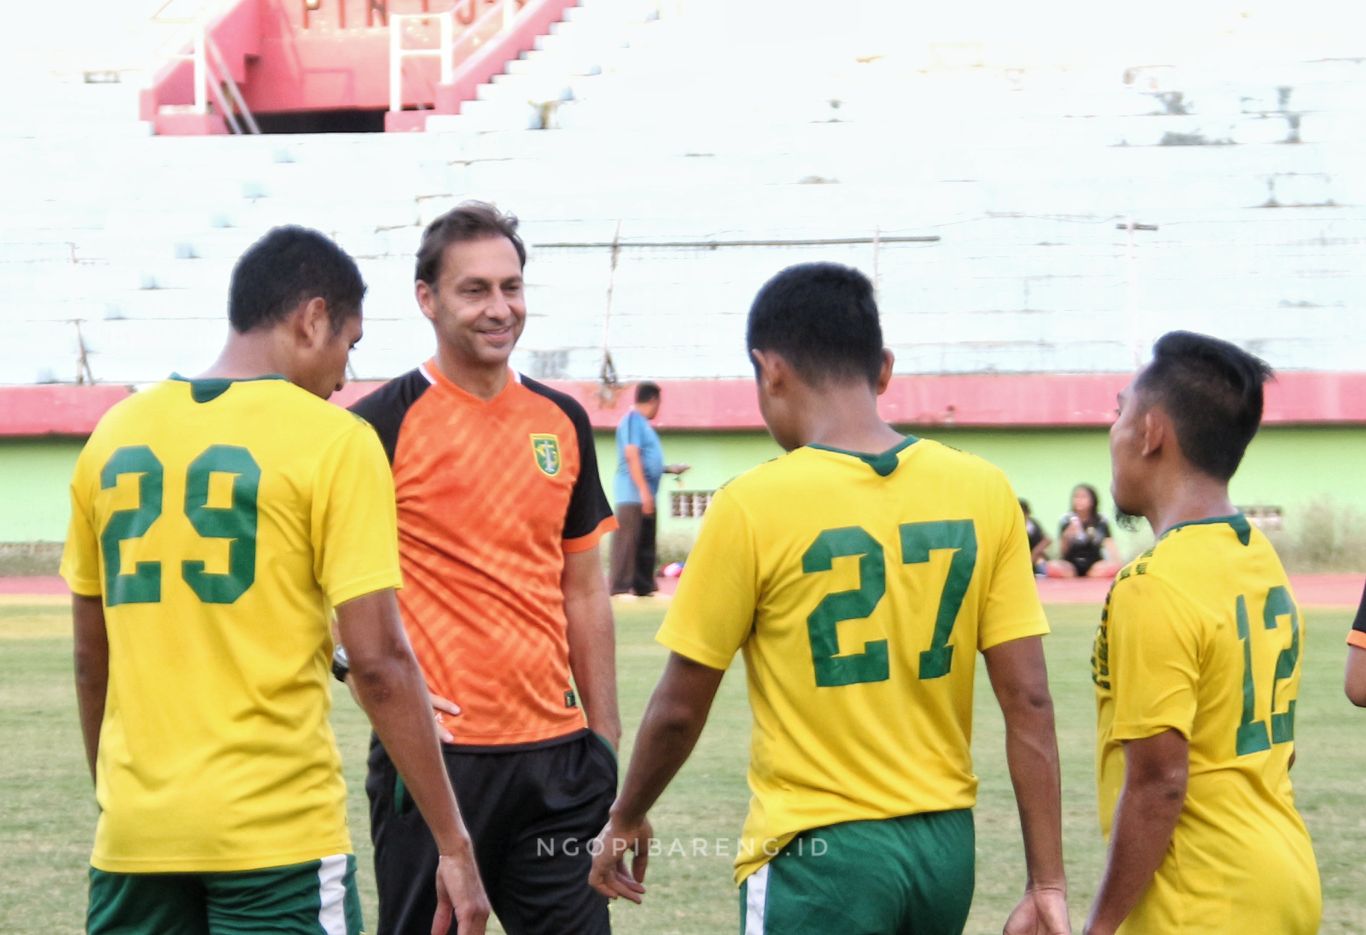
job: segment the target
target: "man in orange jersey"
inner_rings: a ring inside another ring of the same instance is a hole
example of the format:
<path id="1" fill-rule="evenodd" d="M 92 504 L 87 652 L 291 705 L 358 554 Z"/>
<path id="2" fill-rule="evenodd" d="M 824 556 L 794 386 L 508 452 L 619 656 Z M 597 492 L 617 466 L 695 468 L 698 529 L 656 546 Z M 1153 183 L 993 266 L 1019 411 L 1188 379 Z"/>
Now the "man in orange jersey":
<path id="1" fill-rule="evenodd" d="M 615 749 L 621 732 L 616 696 L 614 628 L 597 543 L 616 525 L 600 483 L 591 428 L 585 410 L 571 398 L 511 371 L 507 361 L 525 325 L 524 252 L 515 218 L 485 204 L 467 201 L 428 226 L 417 255 L 416 296 L 438 339 L 436 357 L 388 383 L 352 408 L 377 428 L 393 467 L 397 493 L 400 553 L 405 586 L 399 593 L 403 619 L 438 709 L 446 765 L 475 842 L 476 856 L 495 913 L 509 934 L 592 935 L 610 932 L 606 900 L 585 884 L 591 859 L 586 846 L 605 821 L 616 787 Z M 380 907 L 380 934 L 427 932 L 431 917 L 430 872 L 437 858 L 431 835 L 412 805 L 382 743 L 373 742 L 368 782 Z"/>

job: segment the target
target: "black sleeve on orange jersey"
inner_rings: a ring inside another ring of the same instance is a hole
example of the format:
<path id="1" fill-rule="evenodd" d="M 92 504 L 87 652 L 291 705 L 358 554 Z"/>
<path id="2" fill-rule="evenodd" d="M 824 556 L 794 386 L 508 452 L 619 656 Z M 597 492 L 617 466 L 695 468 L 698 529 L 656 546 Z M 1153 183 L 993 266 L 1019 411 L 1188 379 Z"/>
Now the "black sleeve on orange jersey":
<path id="1" fill-rule="evenodd" d="M 393 463 L 401 425 L 408 411 L 430 384 L 420 370 L 415 369 L 384 384 L 349 407 L 350 411 L 364 419 L 372 425 L 379 436 L 389 461 Z"/>
<path id="2" fill-rule="evenodd" d="M 564 539 L 575 539 L 591 534 L 604 520 L 613 515 L 599 476 L 592 426 L 584 407 L 570 396 L 523 376 L 522 382 L 526 388 L 548 399 L 560 408 L 574 425 L 580 457 L 580 470 L 569 503 L 562 535 Z"/>
<path id="3" fill-rule="evenodd" d="M 1364 591 L 1362 601 L 1359 607 L 1352 629 L 1361 632 L 1366 633 L 1366 591 Z"/>

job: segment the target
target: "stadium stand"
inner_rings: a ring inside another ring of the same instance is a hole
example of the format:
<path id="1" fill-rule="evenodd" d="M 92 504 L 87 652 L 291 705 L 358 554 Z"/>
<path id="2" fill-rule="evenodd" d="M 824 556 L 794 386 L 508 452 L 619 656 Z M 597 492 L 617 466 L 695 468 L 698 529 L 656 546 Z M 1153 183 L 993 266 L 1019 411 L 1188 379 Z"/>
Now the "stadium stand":
<path id="1" fill-rule="evenodd" d="M 384 378 L 407 367 L 428 338 L 411 296 L 411 258 L 423 223 L 463 197 L 489 198 L 520 214 L 531 246 L 529 307 L 536 318 L 515 362 L 536 377 L 594 380 L 609 349 L 619 378 L 726 378 L 749 372 L 739 342 L 746 304 L 758 284 L 784 264 L 818 258 L 845 261 L 875 273 L 900 373 L 1125 372 L 1155 335 L 1176 326 L 1217 331 L 1291 370 L 1357 370 L 1365 332 L 1366 180 L 1354 169 L 1366 154 L 1366 77 L 1358 29 L 1321 30 L 1314 3 L 1292 15 L 1267 2 L 1248 12 L 1223 2 L 1195 12 L 1159 3 L 1149 32 L 1116 30 L 1078 4 L 1012 12 L 971 43 L 961 13 L 918 14 L 898 4 L 696 0 L 584 0 L 455 114 L 426 116 L 426 132 L 157 138 L 137 118 L 137 80 L 149 75 L 79 42 L 55 59 L 45 43 L 6 70 L 29 79 L 1 110 L 0 279 L 10 340 L 0 347 L 0 383 L 141 382 L 206 362 L 221 338 L 223 289 L 232 260 L 269 225 L 290 221 L 323 228 L 358 257 L 370 285 L 365 339 L 353 360 L 357 377 Z M 102 13 L 97 30 L 138 51 L 166 45 L 142 4 Z M 1183 48 L 1160 24 L 1181 9 L 1219 37 L 1214 48 Z M 1072 38 L 1094 26 L 1106 42 L 1064 48 L 1041 12 L 1073 19 Z"/>

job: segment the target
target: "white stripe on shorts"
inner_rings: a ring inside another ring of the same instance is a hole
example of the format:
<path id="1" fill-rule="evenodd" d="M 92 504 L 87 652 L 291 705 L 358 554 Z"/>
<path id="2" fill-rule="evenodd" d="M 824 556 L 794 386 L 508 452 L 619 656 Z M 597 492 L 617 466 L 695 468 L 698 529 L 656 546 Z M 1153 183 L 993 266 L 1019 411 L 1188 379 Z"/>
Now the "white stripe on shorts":
<path id="1" fill-rule="evenodd" d="M 322 857 L 318 870 L 320 906 L 318 919 L 321 930 L 326 935 L 348 935 L 345 907 L 346 890 L 345 877 L 347 871 L 348 857 L 344 854 Z"/>
<path id="2" fill-rule="evenodd" d="M 767 893 L 767 879 L 770 865 L 766 863 L 757 871 L 749 876 L 746 881 L 746 917 L 744 935 L 765 935 L 764 921 Z"/>

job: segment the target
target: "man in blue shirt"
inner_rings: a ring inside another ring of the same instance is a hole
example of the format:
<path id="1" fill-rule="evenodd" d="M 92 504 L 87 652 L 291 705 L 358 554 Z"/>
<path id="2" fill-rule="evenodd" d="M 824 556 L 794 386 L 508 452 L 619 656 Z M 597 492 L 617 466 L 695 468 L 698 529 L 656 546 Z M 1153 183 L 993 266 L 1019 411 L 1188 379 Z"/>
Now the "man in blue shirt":
<path id="1" fill-rule="evenodd" d="M 635 404 L 619 423 L 616 432 L 618 463 L 614 480 L 614 495 L 618 525 L 612 544 L 610 582 L 612 595 L 648 596 L 655 591 L 656 496 L 663 473 L 681 474 L 689 468 L 684 464 L 665 465 L 659 436 L 650 423 L 660 410 L 661 392 L 657 384 L 646 381 L 638 384 L 635 391 Z"/>

